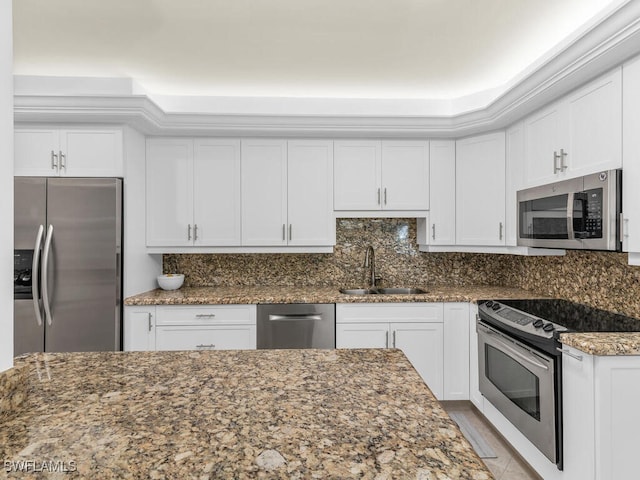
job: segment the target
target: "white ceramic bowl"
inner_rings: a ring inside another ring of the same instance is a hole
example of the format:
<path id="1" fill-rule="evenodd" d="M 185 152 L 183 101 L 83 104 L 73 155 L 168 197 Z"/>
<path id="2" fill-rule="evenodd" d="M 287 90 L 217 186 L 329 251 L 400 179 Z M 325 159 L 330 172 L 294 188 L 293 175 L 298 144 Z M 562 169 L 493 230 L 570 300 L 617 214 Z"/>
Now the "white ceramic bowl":
<path id="1" fill-rule="evenodd" d="M 157 277 L 158 283 L 161 289 L 166 290 L 174 290 L 178 289 L 183 285 L 184 279 L 184 274 L 166 274 Z"/>

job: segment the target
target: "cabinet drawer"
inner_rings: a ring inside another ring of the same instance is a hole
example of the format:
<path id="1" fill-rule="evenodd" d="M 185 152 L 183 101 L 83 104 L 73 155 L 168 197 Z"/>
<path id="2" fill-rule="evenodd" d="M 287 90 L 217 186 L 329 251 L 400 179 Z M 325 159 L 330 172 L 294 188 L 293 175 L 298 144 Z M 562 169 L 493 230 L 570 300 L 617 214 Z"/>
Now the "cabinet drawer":
<path id="1" fill-rule="evenodd" d="M 218 350 L 241 349 L 256 349 L 256 325 L 221 325 L 219 326 L 158 326 L 156 332 L 156 350 Z"/>
<path id="2" fill-rule="evenodd" d="M 361 322 L 365 323 L 380 322 L 443 322 L 443 303 L 416 303 L 408 302 L 406 303 L 385 303 L 351 304 L 340 304 L 336 305 L 336 323 L 357 323 Z"/>
<path id="3" fill-rule="evenodd" d="M 256 305 L 195 305 L 193 306 L 158 306 L 156 312 L 157 317 L 156 322 L 157 325 L 256 325 Z"/>

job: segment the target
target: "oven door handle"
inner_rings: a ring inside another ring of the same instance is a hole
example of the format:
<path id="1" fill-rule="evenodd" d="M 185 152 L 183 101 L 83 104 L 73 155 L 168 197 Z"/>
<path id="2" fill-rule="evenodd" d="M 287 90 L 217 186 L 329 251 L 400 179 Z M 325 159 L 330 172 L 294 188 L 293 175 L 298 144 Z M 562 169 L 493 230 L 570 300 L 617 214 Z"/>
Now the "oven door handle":
<path id="1" fill-rule="evenodd" d="M 515 349 L 509 345 L 502 339 L 506 338 L 502 335 L 490 329 L 484 329 L 487 334 L 498 338 L 500 345 L 506 350 L 510 353 L 514 355 L 524 361 L 544 370 L 549 370 L 548 366 L 533 359 L 527 356 Z"/>

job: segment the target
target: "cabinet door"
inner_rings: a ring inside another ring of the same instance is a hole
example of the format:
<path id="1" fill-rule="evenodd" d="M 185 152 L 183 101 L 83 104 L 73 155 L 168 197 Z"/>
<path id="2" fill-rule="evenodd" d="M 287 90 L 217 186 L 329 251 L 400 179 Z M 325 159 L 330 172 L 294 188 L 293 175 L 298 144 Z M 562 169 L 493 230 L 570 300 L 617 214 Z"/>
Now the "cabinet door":
<path id="1" fill-rule="evenodd" d="M 59 136 L 57 130 L 49 129 L 15 129 L 14 134 L 14 176 L 57 176 L 59 173 Z"/>
<path id="2" fill-rule="evenodd" d="M 567 114 L 568 138 L 563 142 L 567 155 L 565 161 L 571 177 L 593 173 L 603 170 L 620 168 L 622 164 L 622 76 L 620 68 L 593 82 L 569 96 L 567 100 Z"/>
<path id="3" fill-rule="evenodd" d="M 430 245 L 455 245 L 455 208 L 456 174 L 455 141 L 430 141 L 430 172 L 429 176 L 430 186 L 430 206 L 429 217 L 431 224 L 428 232 Z"/>
<path id="4" fill-rule="evenodd" d="M 318 246 L 335 245 L 335 221 L 333 213 L 333 141 L 296 140 L 288 142 L 288 229 L 287 236 L 289 245 L 307 245 Z"/>
<path id="5" fill-rule="evenodd" d="M 147 246 L 183 246 L 192 245 L 193 231 L 193 190 L 192 186 L 193 172 L 193 140 L 175 139 L 149 139 L 147 143 L 146 174 L 147 230 Z"/>
<path id="6" fill-rule="evenodd" d="M 286 245 L 287 203 L 287 145 L 285 140 L 242 140 L 241 176 L 242 194 L 242 244 L 256 246 Z"/>
<path id="7" fill-rule="evenodd" d="M 505 218 L 505 136 L 504 131 L 466 139 L 456 143 L 456 244 L 461 245 L 481 245 L 496 246 L 505 244 L 504 226 Z"/>
<path id="8" fill-rule="evenodd" d="M 241 244 L 241 186 L 240 141 L 231 139 L 197 139 L 194 144 L 193 188 L 194 202 L 194 245 L 201 246 L 232 246 Z"/>
<path id="9" fill-rule="evenodd" d="M 640 209 L 636 207 L 640 205 L 640 150 L 640 56 L 623 66 L 624 101 L 623 120 L 623 192 L 623 250 L 630 252 L 640 252 Z"/>
<path id="10" fill-rule="evenodd" d="M 123 150 L 122 131 L 118 130 L 62 130 L 60 133 L 61 167 L 60 171 L 61 175 L 76 177 L 114 177 L 123 175 Z"/>
<path id="11" fill-rule="evenodd" d="M 469 400 L 469 303 L 445 303 L 444 307 L 443 370 L 444 379 L 443 384 L 443 400 Z"/>
<path id="12" fill-rule="evenodd" d="M 443 323 L 391 323 L 392 347 L 401 349 L 438 400 L 442 399 L 443 389 Z"/>
<path id="13" fill-rule="evenodd" d="M 215 326 L 158 326 L 156 336 L 157 350 L 217 350 L 240 349 L 256 349 L 256 327 L 252 325 L 217 325 Z"/>
<path id="14" fill-rule="evenodd" d="M 561 148 L 564 124 L 562 120 L 562 105 L 559 101 L 551 106 L 537 112 L 525 120 L 525 152 L 524 177 L 527 187 L 560 180 L 563 174 L 558 176 L 561 172 L 554 167 L 560 168 L 559 160 L 554 161 L 554 153 L 559 153 Z"/>
<path id="15" fill-rule="evenodd" d="M 381 175 L 382 181 L 382 204 L 384 210 L 429 210 L 429 141 L 382 141 L 382 171 Z"/>
<path id="16" fill-rule="evenodd" d="M 517 242 L 518 214 L 517 191 L 523 188 L 523 172 L 525 157 L 524 134 L 524 126 L 521 121 L 507 130 L 506 135 L 506 180 L 505 203 L 505 241 L 507 246 L 516 246 Z"/>
<path id="17" fill-rule="evenodd" d="M 382 201 L 381 180 L 381 141 L 334 141 L 334 210 L 380 210 Z"/>
<path id="18" fill-rule="evenodd" d="M 564 354 L 561 359 L 562 363 L 562 381 L 563 409 L 563 426 L 564 466 L 565 472 L 570 473 L 572 479 L 594 479 L 596 450 L 595 443 L 594 364 L 594 357 L 566 346 L 561 347 L 576 356 L 574 357 Z"/>
<path id="19" fill-rule="evenodd" d="M 151 351 L 155 350 L 155 307 L 139 307 L 125 307 L 124 328 L 123 343 L 124 351 Z"/>
<path id="20" fill-rule="evenodd" d="M 336 324 L 336 348 L 387 348 L 389 345 L 389 324 L 385 323 L 358 323 L 356 324 Z"/>

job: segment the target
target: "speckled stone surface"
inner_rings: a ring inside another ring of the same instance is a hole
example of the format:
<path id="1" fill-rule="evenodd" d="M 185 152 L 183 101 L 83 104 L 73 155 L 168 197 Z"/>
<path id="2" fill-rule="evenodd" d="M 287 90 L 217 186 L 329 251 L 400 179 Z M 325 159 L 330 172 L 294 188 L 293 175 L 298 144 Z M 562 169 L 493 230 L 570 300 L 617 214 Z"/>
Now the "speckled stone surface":
<path id="1" fill-rule="evenodd" d="M 170 479 L 265 478 L 307 479 L 311 478 L 418 479 L 489 479 L 493 477 L 399 350 L 303 350 L 34 354 L 19 360 L 30 368 L 30 393 L 20 416 L 6 421 L 0 427 L 0 458 L 10 462 L 25 460 L 74 462 L 76 470 L 62 476 L 66 478 Z M 8 472 L 8 478 L 24 478 L 24 473 Z M 50 478 L 43 474 L 28 478 Z"/>
<path id="2" fill-rule="evenodd" d="M 541 296 L 524 290 L 515 288 L 486 286 L 451 287 L 421 286 L 427 294 L 403 295 L 353 295 L 341 294 L 338 287 L 285 287 L 279 286 L 265 287 L 238 286 L 234 287 L 186 287 L 173 291 L 165 291 L 158 289 L 126 298 L 125 305 L 169 305 L 198 304 L 247 304 L 270 303 L 369 303 L 392 302 L 475 302 L 480 299 L 503 298 L 536 298 Z"/>
<path id="3" fill-rule="evenodd" d="M 15 367 L 0 373 L 0 421 L 11 417 L 18 411 L 25 400 L 27 395 L 27 381 L 28 377 L 27 368 L 23 367 Z"/>
<path id="4" fill-rule="evenodd" d="M 595 333 L 581 333 L 561 334 L 560 339 L 563 344 L 570 346 L 589 354 L 600 356 L 627 355 L 640 355 L 640 333 L 614 333 L 599 332 Z"/>

